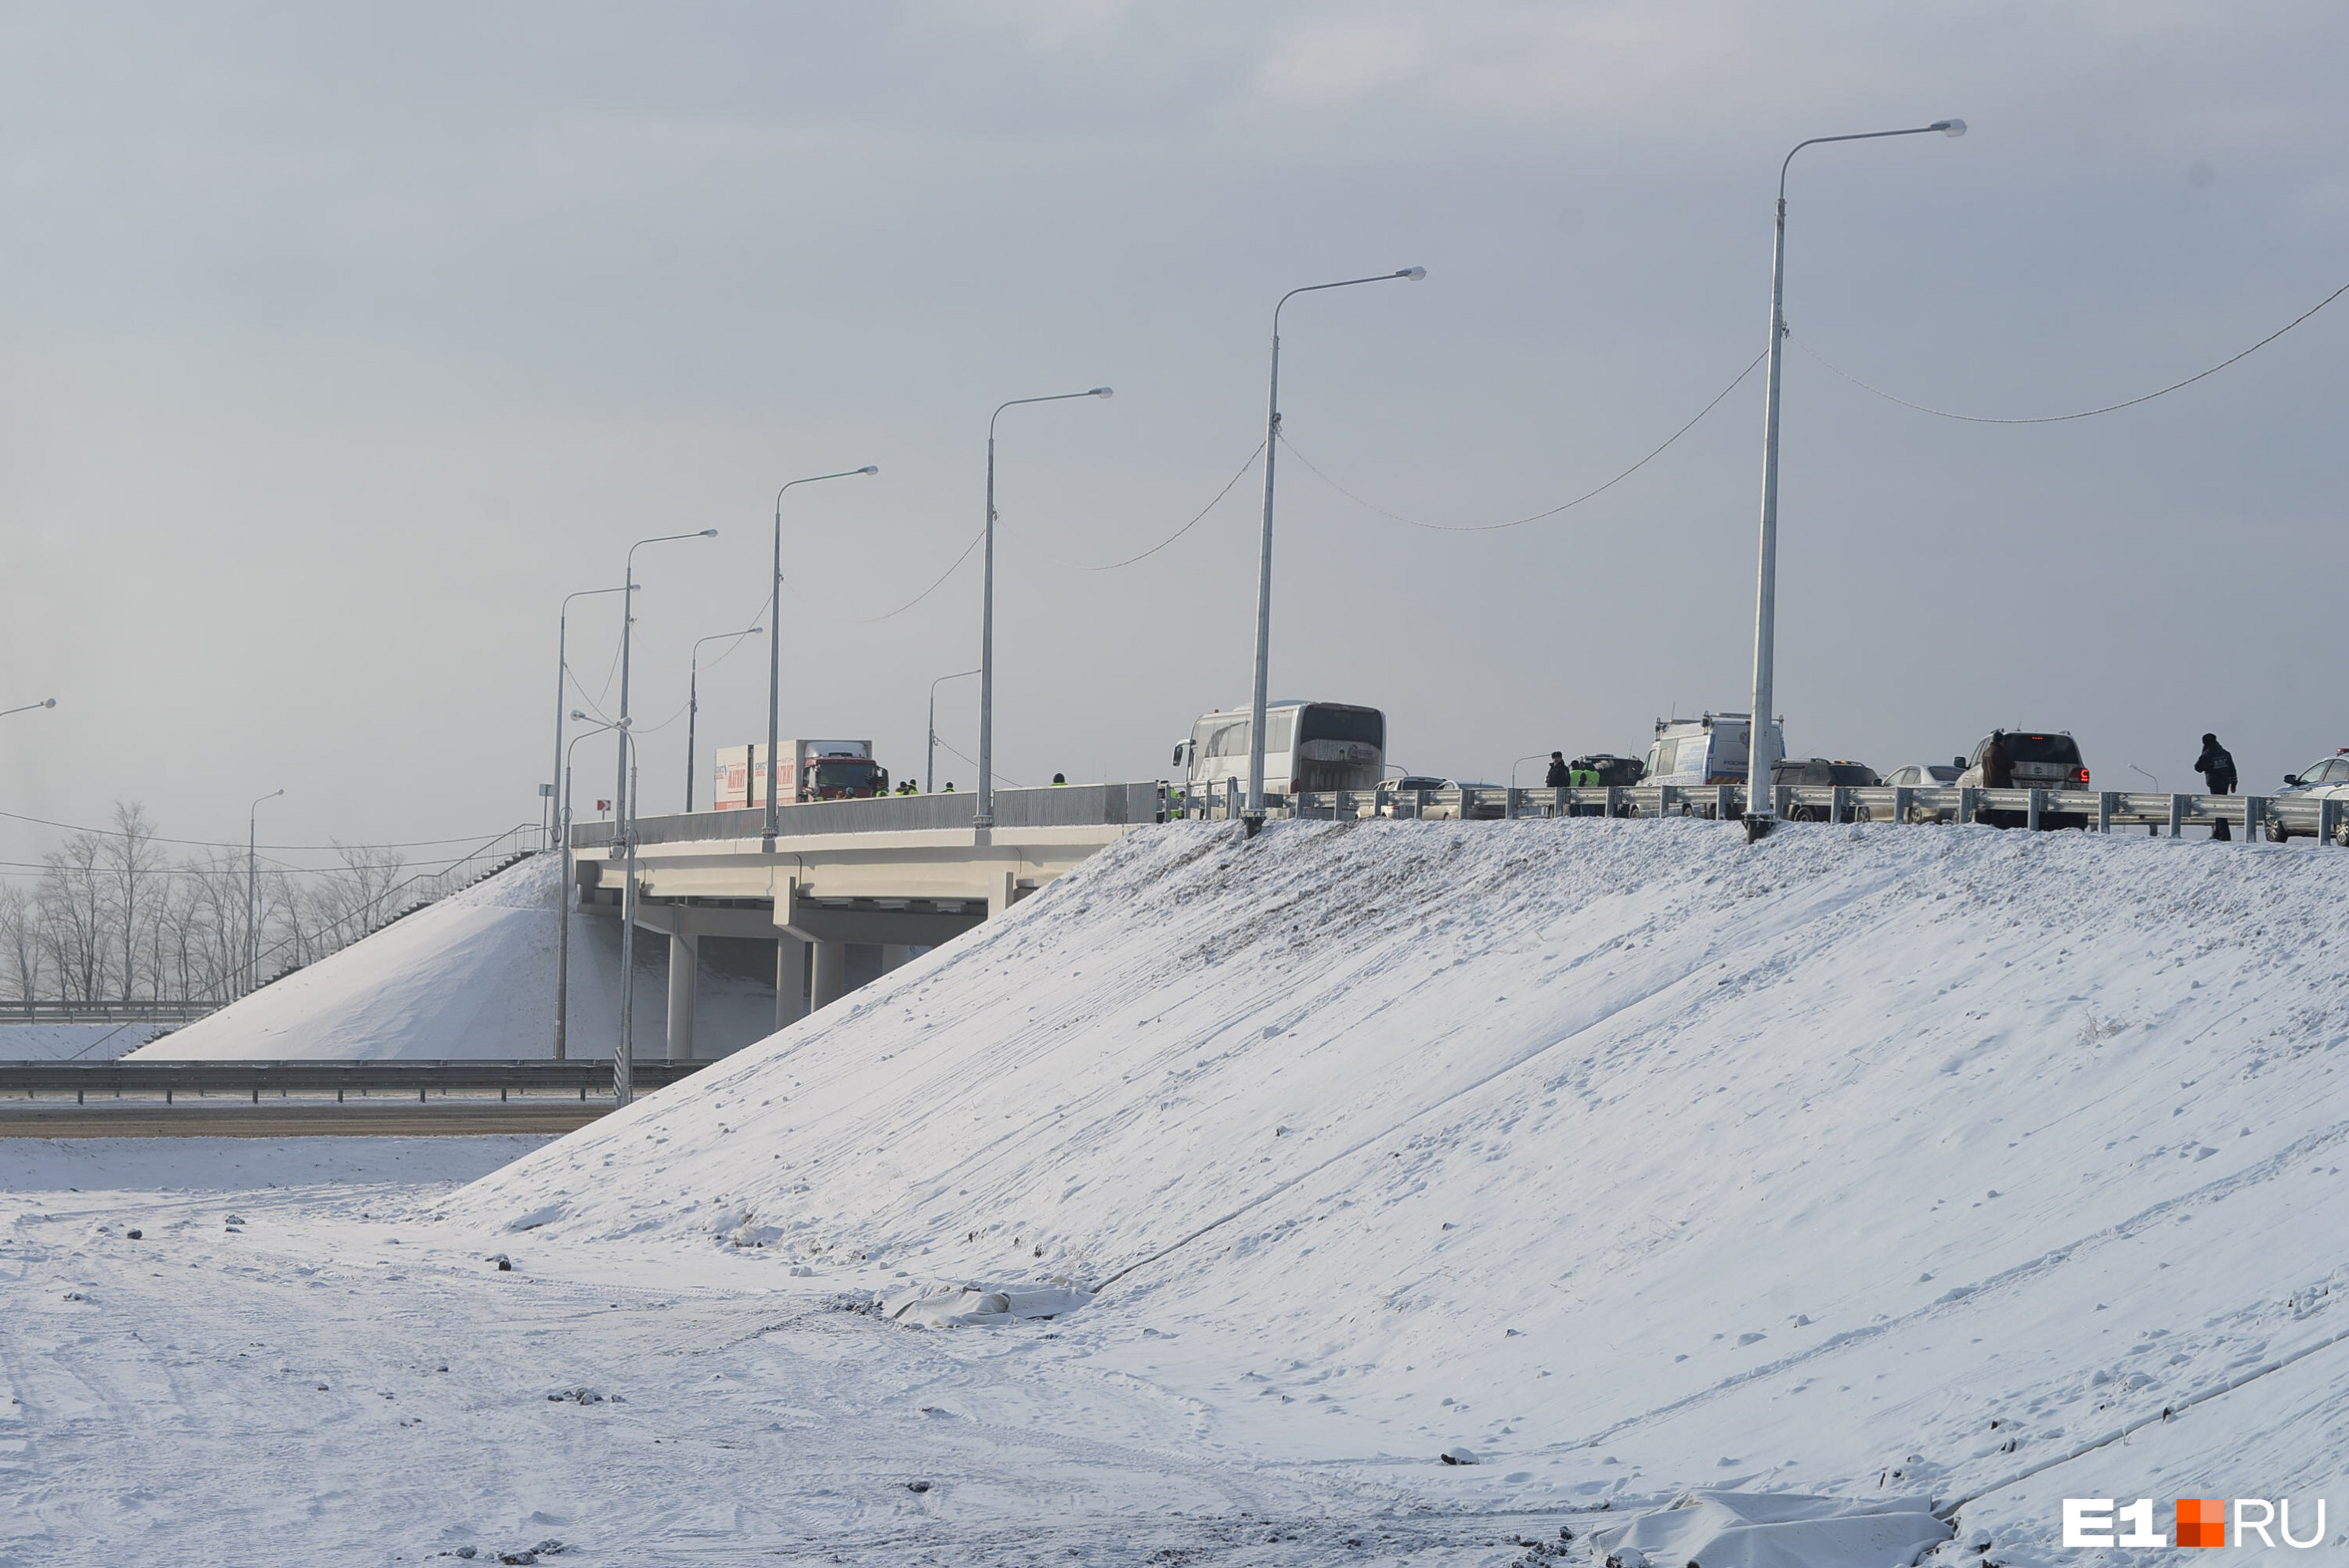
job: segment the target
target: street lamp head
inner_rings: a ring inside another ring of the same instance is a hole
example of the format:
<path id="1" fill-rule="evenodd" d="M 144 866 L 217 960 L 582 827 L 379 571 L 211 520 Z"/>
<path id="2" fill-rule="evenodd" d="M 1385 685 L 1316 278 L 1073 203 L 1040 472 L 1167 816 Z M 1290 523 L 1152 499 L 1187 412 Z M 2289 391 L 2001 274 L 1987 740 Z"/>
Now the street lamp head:
<path id="1" fill-rule="evenodd" d="M 1393 275 L 1410 281 L 1423 281 L 1426 275 L 1426 268 L 1417 265 L 1397 271 Z"/>
<path id="2" fill-rule="evenodd" d="M 855 471 L 862 475 L 876 475 L 880 471 L 877 465 L 865 465 Z"/>
<path id="3" fill-rule="evenodd" d="M 1104 386 L 1090 389 L 1088 395 L 1098 398 L 1108 399 L 1113 396 L 1113 391 L 1112 387 Z"/>
<path id="4" fill-rule="evenodd" d="M 710 538 L 718 537 L 719 531 L 714 527 L 701 531 L 700 537 Z"/>
<path id="5" fill-rule="evenodd" d="M 764 627 L 755 625 L 747 630 L 743 634 L 748 635 L 757 635 L 763 634 Z"/>
<path id="6" fill-rule="evenodd" d="M 585 721 L 589 717 L 582 710 L 575 708 L 570 711 L 569 717 L 574 721 Z"/>
<path id="7" fill-rule="evenodd" d="M 57 699 L 53 696 L 43 700 L 40 706 L 45 708 L 55 708 L 57 705 Z"/>
<path id="8" fill-rule="evenodd" d="M 1940 131 L 1951 138 L 1962 137 L 1968 129 L 1966 122 L 1961 119 L 1951 119 L 1935 122 L 1927 129 Z"/>

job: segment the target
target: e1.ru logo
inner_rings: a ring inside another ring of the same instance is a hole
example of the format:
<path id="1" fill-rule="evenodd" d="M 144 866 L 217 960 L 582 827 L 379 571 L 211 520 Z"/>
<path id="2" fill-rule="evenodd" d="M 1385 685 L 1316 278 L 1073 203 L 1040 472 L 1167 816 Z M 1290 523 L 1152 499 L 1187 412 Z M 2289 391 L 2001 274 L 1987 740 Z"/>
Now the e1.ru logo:
<path id="1" fill-rule="evenodd" d="M 2156 1529 L 2153 1500 L 2139 1499 L 2121 1508 L 2112 1499 L 2064 1499 L 2062 1505 L 2062 1544 L 2066 1547 L 2152 1548 L 2171 1546 L 2172 1542 Z M 2291 1531 L 2292 1500 L 2233 1499 L 2235 1543 L 2241 1546 L 2253 1534 L 2269 1549 L 2279 1544 L 2270 1532 L 2281 1532 L 2283 1545 L 2305 1550 L 2322 1544 L 2325 1532 L 2325 1504 L 2322 1498 L 2315 1501 L 2314 1531 L 2307 1540 L 2296 1539 Z M 2176 1546 L 2183 1548 L 2217 1548 L 2228 1545 L 2228 1499 L 2177 1499 L 2175 1502 Z"/>

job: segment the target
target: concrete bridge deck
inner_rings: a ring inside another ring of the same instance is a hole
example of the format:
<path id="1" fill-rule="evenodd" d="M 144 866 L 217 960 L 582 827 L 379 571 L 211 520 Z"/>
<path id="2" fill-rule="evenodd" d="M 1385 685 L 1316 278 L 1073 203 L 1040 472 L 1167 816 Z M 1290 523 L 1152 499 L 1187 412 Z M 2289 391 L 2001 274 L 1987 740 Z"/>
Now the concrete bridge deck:
<path id="1" fill-rule="evenodd" d="M 762 810 L 734 810 L 640 819 L 636 825 L 636 925 L 669 940 L 668 1052 L 678 1060 L 691 1055 L 700 942 L 712 937 L 773 942 L 776 948 L 776 1027 L 784 1026 L 926 948 L 938 945 L 1007 909 L 1133 830 L 1164 819 L 1165 787 L 1145 782 L 998 790 L 991 828 L 971 825 L 976 796 L 946 794 L 809 803 L 781 808 L 778 833 L 767 836 Z M 626 864 L 612 823 L 574 824 L 571 837 L 572 884 L 582 911 L 618 918 Z"/>

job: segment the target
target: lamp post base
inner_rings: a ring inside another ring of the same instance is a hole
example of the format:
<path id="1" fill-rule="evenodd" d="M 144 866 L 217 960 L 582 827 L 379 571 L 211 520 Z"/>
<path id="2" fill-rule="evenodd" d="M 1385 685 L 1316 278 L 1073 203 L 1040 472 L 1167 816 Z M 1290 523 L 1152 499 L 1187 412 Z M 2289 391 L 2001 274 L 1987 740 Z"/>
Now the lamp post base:
<path id="1" fill-rule="evenodd" d="M 1775 817 L 1747 814 L 1743 819 L 1748 844 L 1754 844 L 1769 836 L 1777 824 L 1778 820 Z"/>
<path id="2" fill-rule="evenodd" d="M 1243 814 L 1244 837 L 1251 840 L 1258 834 L 1263 828 L 1266 819 L 1262 813 Z"/>

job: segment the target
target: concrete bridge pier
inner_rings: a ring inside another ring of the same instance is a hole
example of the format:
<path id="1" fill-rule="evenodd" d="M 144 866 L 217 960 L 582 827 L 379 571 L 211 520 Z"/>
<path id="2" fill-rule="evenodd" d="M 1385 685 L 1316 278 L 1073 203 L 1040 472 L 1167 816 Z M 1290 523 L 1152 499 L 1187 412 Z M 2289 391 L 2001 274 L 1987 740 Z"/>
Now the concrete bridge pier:
<path id="1" fill-rule="evenodd" d="M 803 1017 L 808 1011 L 809 944 L 791 933 L 777 932 L 775 1028 L 779 1031 Z"/>
<path id="2" fill-rule="evenodd" d="M 699 958 L 699 937 L 681 922 L 669 937 L 667 1020 L 667 1058 L 672 1062 L 692 1059 Z"/>
<path id="3" fill-rule="evenodd" d="M 811 1011 L 820 1011 L 848 992 L 848 944 L 844 941 L 818 939 L 812 943 L 813 954 L 809 1003 Z"/>

